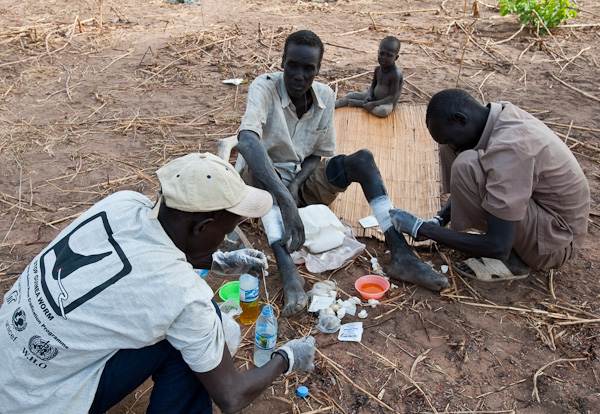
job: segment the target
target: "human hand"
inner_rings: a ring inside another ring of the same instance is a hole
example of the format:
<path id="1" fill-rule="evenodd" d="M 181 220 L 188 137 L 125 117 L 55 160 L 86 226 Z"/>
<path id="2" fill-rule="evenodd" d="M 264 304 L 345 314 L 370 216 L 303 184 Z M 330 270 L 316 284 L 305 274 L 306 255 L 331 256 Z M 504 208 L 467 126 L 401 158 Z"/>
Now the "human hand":
<path id="1" fill-rule="evenodd" d="M 372 110 L 378 105 L 373 102 L 367 102 L 363 107 L 366 111 L 370 112 L 374 111 Z"/>
<path id="2" fill-rule="evenodd" d="M 428 223 L 433 225 L 443 227 L 444 225 L 443 220 L 440 216 L 436 216 L 430 219 L 424 220 L 423 219 L 423 223 Z"/>
<path id="3" fill-rule="evenodd" d="M 315 341 L 313 335 L 299 339 L 295 339 L 290 341 L 283 346 L 277 349 L 276 352 L 285 352 L 288 358 L 288 370 L 283 374 L 287 376 L 294 371 L 310 371 L 314 369 Z"/>
<path id="4" fill-rule="evenodd" d="M 292 252 L 300 250 L 304 244 L 305 240 L 305 236 L 304 227 L 296 206 L 297 205 L 287 205 L 281 204 L 280 206 L 282 219 L 284 224 L 284 228 L 285 232 L 280 242 L 282 246 L 287 246 L 287 251 Z"/>
<path id="5" fill-rule="evenodd" d="M 239 275 L 245 273 L 249 273 L 261 276 L 267 276 L 268 263 L 266 256 L 260 251 L 252 249 L 242 249 L 229 252 L 216 251 L 212 256 L 213 261 L 211 267 L 211 271 L 223 275 Z"/>
<path id="6" fill-rule="evenodd" d="M 394 226 L 397 231 L 410 234 L 413 238 L 417 239 L 417 234 L 419 229 L 423 223 L 422 219 L 417 217 L 412 214 L 400 209 L 391 209 L 389 213 L 390 213 L 391 219 Z"/>

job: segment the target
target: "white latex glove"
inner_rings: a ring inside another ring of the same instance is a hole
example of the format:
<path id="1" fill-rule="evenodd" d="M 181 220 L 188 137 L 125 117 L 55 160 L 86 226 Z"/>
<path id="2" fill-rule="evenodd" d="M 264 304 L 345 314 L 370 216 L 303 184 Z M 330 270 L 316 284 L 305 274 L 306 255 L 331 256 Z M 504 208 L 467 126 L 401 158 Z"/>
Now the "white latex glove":
<path id="1" fill-rule="evenodd" d="M 400 209 L 391 209 L 389 212 L 395 229 L 399 232 L 407 233 L 415 239 L 417 238 L 417 234 L 420 227 L 423 223 L 422 219 L 410 213 Z"/>
<path id="2" fill-rule="evenodd" d="M 436 218 L 434 216 L 434 218 L 423 220 L 423 223 L 427 223 L 432 224 L 437 226 L 441 226 L 441 225 L 440 221 Z"/>
<path id="3" fill-rule="evenodd" d="M 252 249 L 241 249 L 236 251 L 226 252 L 218 251 L 213 253 L 211 271 L 223 275 L 238 275 L 248 273 L 267 276 L 268 263 L 266 256 L 260 251 Z"/>
<path id="4" fill-rule="evenodd" d="M 283 374 L 287 376 L 294 371 L 310 371 L 314 369 L 315 339 L 311 336 L 310 336 L 299 339 L 295 339 L 288 342 L 283 346 L 279 348 L 274 352 L 278 353 L 285 352 L 288 358 L 288 370 Z"/>

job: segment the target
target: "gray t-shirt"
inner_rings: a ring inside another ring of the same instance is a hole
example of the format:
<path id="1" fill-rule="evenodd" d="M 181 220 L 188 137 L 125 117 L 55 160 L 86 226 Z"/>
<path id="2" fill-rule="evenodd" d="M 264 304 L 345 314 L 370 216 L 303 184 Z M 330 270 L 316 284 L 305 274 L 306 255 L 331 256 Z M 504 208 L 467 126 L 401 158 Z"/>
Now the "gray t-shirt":
<path id="1" fill-rule="evenodd" d="M 221 323 L 211 302 L 213 292 L 203 279 L 196 274 L 183 253 L 174 245 L 157 220 L 148 219 L 153 202 L 139 193 L 124 191 L 112 195 L 96 204 L 59 234 L 29 265 L 5 296 L 0 315 L 0 413 L 83 413 L 89 411 L 105 364 L 119 349 L 139 349 L 166 339 L 181 352 L 185 361 L 196 372 L 210 371 L 220 364 L 225 342 Z"/>

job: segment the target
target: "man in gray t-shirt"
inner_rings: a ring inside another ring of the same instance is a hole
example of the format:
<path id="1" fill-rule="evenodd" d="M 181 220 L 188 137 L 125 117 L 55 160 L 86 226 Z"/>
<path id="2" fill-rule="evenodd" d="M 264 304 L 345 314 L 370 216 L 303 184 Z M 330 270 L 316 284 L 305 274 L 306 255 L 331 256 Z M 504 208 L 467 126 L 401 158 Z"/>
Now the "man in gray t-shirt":
<path id="1" fill-rule="evenodd" d="M 152 376 L 154 383 L 148 411 L 173 413 L 212 412 L 211 398 L 224 412 L 238 411 L 251 402 L 282 373 L 311 369 L 314 352 L 314 338 L 293 340 L 277 350 L 270 362 L 260 368 L 238 373 L 226 345 L 219 311 L 212 300 L 213 292 L 193 268 L 209 268 L 220 275 L 263 271 L 267 265 L 266 256 L 257 250 L 246 249 L 225 253 L 215 250 L 244 216 L 260 217 L 271 209 L 273 199 L 269 193 L 246 185 L 232 166 L 213 154 L 188 154 L 172 161 L 156 171 L 162 188 L 156 205 L 143 195 L 132 191 L 118 192 L 97 203 L 67 227 L 32 261 L 5 296 L 0 312 L 0 407 L 1 413 L 104 413 Z"/>

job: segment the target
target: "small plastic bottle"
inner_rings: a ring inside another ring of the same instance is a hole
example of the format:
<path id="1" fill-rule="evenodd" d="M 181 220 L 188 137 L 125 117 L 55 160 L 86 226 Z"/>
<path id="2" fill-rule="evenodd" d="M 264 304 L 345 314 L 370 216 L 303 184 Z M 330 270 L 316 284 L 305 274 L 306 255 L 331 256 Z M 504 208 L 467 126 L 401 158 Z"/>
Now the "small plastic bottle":
<path id="1" fill-rule="evenodd" d="M 277 333 L 278 327 L 277 320 L 274 315 L 273 308 L 266 304 L 263 308 L 261 313 L 258 318 L 255 329 L 254 363 L 257 367 L 261 367 L 271 359 L 271 355 L 274 351 L 277 340 Z"/>
<path id="2" fill-rule="evenodd" d="M 239 299 L 242 312 L 240 316 L 240 321 L 246 325 L 254 323 L 257 319 L 259 311 L 258 303 L 259 291 L 259 279 L 249 274 L 241 274 L 239 281 Z"/>

